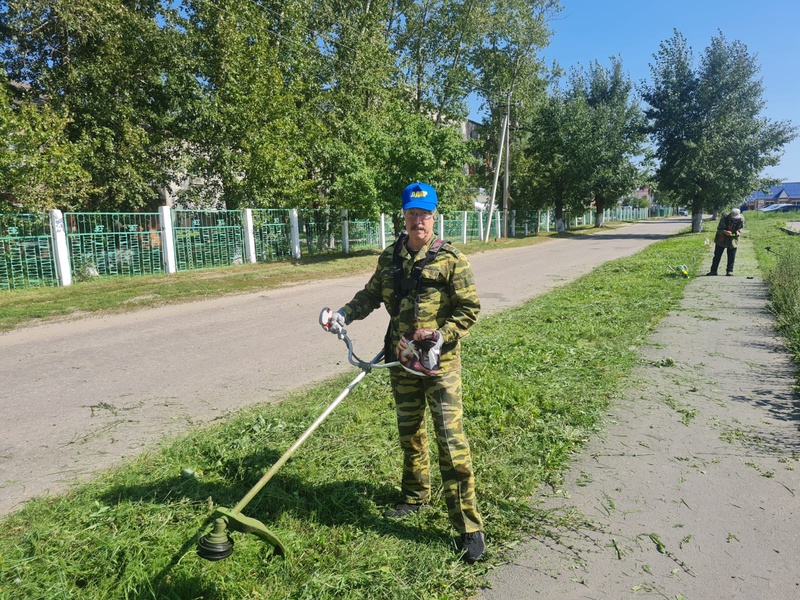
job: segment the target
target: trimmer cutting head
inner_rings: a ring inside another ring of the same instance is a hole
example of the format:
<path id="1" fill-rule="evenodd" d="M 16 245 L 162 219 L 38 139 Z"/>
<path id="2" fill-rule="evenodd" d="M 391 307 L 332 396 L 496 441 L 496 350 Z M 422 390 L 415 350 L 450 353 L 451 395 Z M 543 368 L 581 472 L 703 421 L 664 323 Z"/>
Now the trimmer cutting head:
<path id="1" fill-rule="evenodd" d="M 274 553 L 281 556 L 285 555 L 285 548 L 278 538 L 262 523 L 257 520 L 230 509 L 219 507 L 214 512 L 219 516 L 215 519 L 212 531 L 198 540 L 197 545 L 197 552 L 200 557 L 212 561 L 221 560 L 231 555 L 233 551 L 233 541 L 227 533 L 228 529 L 244 533 L 251 533 L 271 544 L 274 548 Z"/>
<path id="2" fill-rule="evenodd" d="M 233 550 L 233 541 L 227 534 L 227 525 L 223 518 L 215 519 L 212 531 L 199 539 L 197 543 L 197 553 L 201 558 L 211 561 L 217 561 L 226 558 L 232 554 Z"/>

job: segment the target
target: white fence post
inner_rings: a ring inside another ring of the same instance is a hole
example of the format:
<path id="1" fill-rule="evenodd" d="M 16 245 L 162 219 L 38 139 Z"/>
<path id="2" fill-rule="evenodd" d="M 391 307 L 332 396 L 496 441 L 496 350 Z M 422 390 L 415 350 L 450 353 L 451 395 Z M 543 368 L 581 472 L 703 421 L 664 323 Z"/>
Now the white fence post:
<path id="1" fill-rule="evenodd" d="M 252 209 L 246 207 L 243 214 L 244 225 L 245 247 L 246 260 L 250 263 L 257 263 L 256 255 L 253 216 Z"/>
<path id="2" fill-rule="evenodd" d="M 167 274 L 177 273 L 175 252 L 174 235 L 171 206 L 159 206 L 161 232 L 162 250 L 162 256 L 164 269 Z"/>
<path id="3" fill-rule="evenodd" d="M 467 244 L 468 216 L 468 211 L 463 211 L 462 215 L 463 219 L 462 228 L 462 244 Z"/>
<path id="4" fill-rule="evenodd" d="M 348 209 L 341 209 L 341 219 L 342 241 L 342 246 L 344 255 L 349 253 L 349 232 Z"/>
<path id="5" fill-rule="evenodd" d="M 483 211 L 479 211 L 479 239 L 483 242 L 485 238 L 484 233 Z"/>
<path id="6" fill-rule="evenodd" d="M 379 243 L 382 250 L 387 247 L 386 243 L 385 224 L 386 220 L 386 216 L 383 212 L 380 215 L 380 224 Z"/>
<path id="7" fill-rule="evenodd" d="M 300 259 L 301 255 L 300 250 L 299 221 L 298 216 L 298 212 L 296 208 L 290 209 L 291 247 L 291 251 L 293 259 Z"/>
<path id="8" fill-rule="evenodd" d="M 443 240 L 444 240 L 444 216 L 440 213 L 438 222 L 439 224 L 439 228 L 438 239 Z"/>
<path id="9" fill-rule="evenodd" d="M 60 286 L 69 286 L 72 282 L 69 254 L 66 238 L 66 231 L 64 221 L 63 214 L 60 210 L 54 209 L 49 212 L 51 234 L 53 237 L 57 279 Z"/>

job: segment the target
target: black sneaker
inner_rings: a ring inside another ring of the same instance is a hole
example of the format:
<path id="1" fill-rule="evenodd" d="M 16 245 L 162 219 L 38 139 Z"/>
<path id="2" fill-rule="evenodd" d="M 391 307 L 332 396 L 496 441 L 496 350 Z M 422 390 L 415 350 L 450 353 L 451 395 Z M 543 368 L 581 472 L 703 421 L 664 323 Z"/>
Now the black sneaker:
<path id="1" fill-rule="evenodd" d="M 712 271 L 710 271 L 705 275 L 708 276 L 717 276 L 717 273 Z"/>
<path id="2" fill-rule="evenodd" d="M 466 563 L 473 564 L 481 559 L 485 551 L 484 535 L 482 531 L 466 533 L 461 535 L 460 549 L 463 553 L 461 557 Z"/>
<path id="3" fill-rule="evenodd" d="M 733 272 L 726 272 L 726 276 L 732 276 L 733 274 Z"/>
<path id="4" fill-rule="evenodd" d="M 425 505 L 419 504 L 400 503 L 391 508 L 386 510 L 383 514 L 384 517 L 393 517 L 400 518 L 405 517 L 418 511 Z"/>

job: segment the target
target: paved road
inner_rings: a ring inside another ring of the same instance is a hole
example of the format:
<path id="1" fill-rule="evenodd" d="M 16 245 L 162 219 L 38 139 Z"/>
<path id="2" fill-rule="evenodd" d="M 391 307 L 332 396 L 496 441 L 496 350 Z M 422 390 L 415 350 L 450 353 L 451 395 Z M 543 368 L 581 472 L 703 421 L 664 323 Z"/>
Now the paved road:
<path id="1" fill-rule="evenodd" d="M 94 317 L 14 331 L 0 336 L 0 410 L 5 428 L 0 445 L 0 514 L 13 510 L 28 498 L 62 490 L 97 470 L 133 456 L 162 439 L 227 416 L 243 406 L 278 400 L 289 389 L 297 389 L 353 368 L 347 364 L 343 343 L 321 331 L 316 319 L 322 306 L 339 307 L 366 283 L 366 274 L 251 294 L 111 316 Z M 691 225 L 688 218 L 637 223 L 588 236 L 554 240 L 534 246 L 472 254 L 471 258 L 485 314 L 513 306 L 588 272 L 600 263 L 634 253 Z M 382 311 L 348 328 L 357 353 L 368 357 L 379 350 L 387 320 Z"/>

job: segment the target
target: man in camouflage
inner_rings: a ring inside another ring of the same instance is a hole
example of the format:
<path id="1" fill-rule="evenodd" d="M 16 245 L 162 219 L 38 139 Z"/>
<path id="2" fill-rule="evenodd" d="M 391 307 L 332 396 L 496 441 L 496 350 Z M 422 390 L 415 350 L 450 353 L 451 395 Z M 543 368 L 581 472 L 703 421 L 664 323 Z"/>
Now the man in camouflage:
<path id="1" fill-rule="evenodd" d="M 415 342 L 436 340 L 434 352 L 440 347 L 438 368 L 424 375 L 399 368 L 391 368 L 391 383 L 396 406 L 400 443 L 404 453 L 402 485 L 403 501 L 387 511 L 384 516 L 403 517 L 417 511 L 430 500 L 430 470 L 425 411 L 430 406 L 436 433 L 441 475 L 450 520 L 461 535 L 462 558 L 471 564 L 481 559 L 485 549 L 482 521 L 476 505 L 474 477 L 469 445 L 463 427 L 460 339 L 476 321 L 480 308 L 470 264 L 464 255 L 449 243 L 439 244 L 433 235 L 434 215 L 438 202 L 435 190 L 425 183 L 413 183 L 403 191 L 402 204 L 407 235 L 402 236 L 381 254 L 376 270 L 362 290 L 348 303 L 333 315 L 328 328 L 335 333 L 354 320 L 363 319 L 383 303 L 392 317 L 387 336 L 387 361 L 406 355 Z M 398 267 L 402 269 L 400 279 L 411 284 L 403 286 L 407 293 L 399 292 L 395 272 Z M 417 285 L 411 277 L 414 264 L 423 264 Z M 414 341 L 403 339 L 404 333 Z"/>

